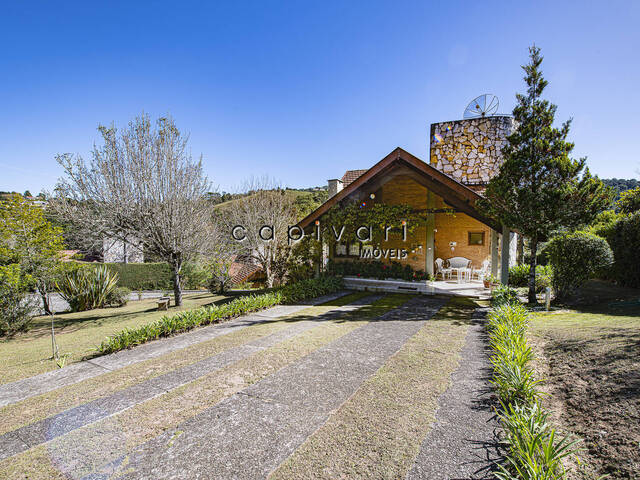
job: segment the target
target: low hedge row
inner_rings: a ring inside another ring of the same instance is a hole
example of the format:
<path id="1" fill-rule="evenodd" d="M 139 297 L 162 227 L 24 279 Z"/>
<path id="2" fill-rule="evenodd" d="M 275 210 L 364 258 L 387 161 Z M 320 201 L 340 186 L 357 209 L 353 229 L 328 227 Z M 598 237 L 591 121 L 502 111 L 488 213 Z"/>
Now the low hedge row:
<path id="1" fill-rule="evenodd" d="M 342 276 L 351 275 L 367 278 L 386 279 L 386 278 L 401 279 L 409 281 L 422 281 L 430 279 L 430 275 L 422 270 L 415 270 L 410 265 L 397 262 L 384 263 L 379 261 L 347 261 L 337 262 L 331 261 L 327 267 L 329 274 Z"/>
<path id="2" fill-rule="evenodd" d="M 99 354 L 108 354 L 132 347 L 149 341 L 187 331 L 200 326 L 221 322 L 240 315 L 261 310 L 280 304 L 293 303 L 335 292 L 343 288 L 342 280 L 334 277 L 322 277 L 315 279 L 310 279 L 282 287 L 269 293 L 239 297 L 226 304 L 208 306 L 164 316 L 159 320 L 136 328 L 128 328 L 103 340 L 97 350 Z"/>
<path id="3" fill-rule="evenodd" d="M 537 388 L 539 381 L 535 379 L 532 366 L 533 352 L 526 339 L 526 332 L 528 327 L 529 313 L 521 304 L 506 303 L 491 312 L 488 318 L 489 344 L 492 351 L 491 360 L 493 367 L 492 381 L 500 398 L 501 408 L 498 415 L 503 426 L 506 439 L 507 451 L 504 464 L 500 465 L 500 471 L 495 474 L 498 479 L 505 480 L 540 479 L 567 479 L 567 474 L 562 463 L 564 458 L 577 452 L 576 441 L 567 436 L 559 436 L 548 420 L 548 414 L 544 410 L 539 401 L 541 394 Z"/>
<path id="4" fill-rule="evenodd" d="M 169 290 L 173 288 L 172 281 L 172 273 L 168 263 L 106 263 L 105 265 L 113 272 L 117 273 L 119 277 L 118 285 L 135 291 L 142 290 Z"/>

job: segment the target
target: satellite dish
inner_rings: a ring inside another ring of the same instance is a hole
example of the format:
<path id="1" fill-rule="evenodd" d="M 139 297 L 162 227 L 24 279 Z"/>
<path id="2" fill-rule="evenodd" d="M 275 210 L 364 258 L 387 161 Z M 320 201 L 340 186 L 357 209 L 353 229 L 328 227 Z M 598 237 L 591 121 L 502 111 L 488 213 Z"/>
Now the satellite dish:
<path id="1" fill-rule="evenodd" d="M 494 95 L 490 94 L 484 94 L 477 97 L 468 104 L 464 111 L 463 118 L 466 119 L 482 117 L 494 115 L 497 111 L 499 104 L 498 98 Z"/>

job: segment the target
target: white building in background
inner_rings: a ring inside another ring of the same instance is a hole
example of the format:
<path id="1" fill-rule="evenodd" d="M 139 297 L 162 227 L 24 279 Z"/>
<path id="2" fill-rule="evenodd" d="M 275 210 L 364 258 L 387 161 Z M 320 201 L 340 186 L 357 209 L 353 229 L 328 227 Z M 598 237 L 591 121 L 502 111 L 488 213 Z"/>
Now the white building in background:
<path id="1" fill-rule="evenodd" d="M 144 263 L 144 256 L 142 243 L 137 237 L 130 237 L 125 241 L 118 239 L 107 237 L 103 239 L 103 262 L 108 263 Z"/>

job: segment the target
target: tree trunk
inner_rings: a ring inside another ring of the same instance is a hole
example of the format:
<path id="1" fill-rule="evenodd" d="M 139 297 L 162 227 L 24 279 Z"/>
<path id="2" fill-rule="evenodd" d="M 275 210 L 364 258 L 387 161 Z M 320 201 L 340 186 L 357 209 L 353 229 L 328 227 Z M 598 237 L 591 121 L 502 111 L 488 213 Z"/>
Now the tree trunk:
<path id="1" fill-rule="evenodd" d="M 273 286 L 273 274 L 270 267 L 266 267 L 265 272 L 265 278 L 266 276 L 265 284 L 266 288 L 272 288 Z"/>
<path id="2" fill-rule="evenodd" d="M 518 234 L 517 244 L 516 261 L 517 265 L 522 265 L 524 261 L 524 237 L 520 234 Z"/>
<path id="3" fill-rule="evenodd" d="M 528 297 L 528 302 L 533 305 L 537 304 L 536 289 L 536 279 L 535 275 L 536 271 L 537 255 L 537 245 L 538 241 L 536 237 L 532 237 L 531 240 L 531 256 L 529 264 L 530 266 L 528 288 L 529 286 Z"/>
<path id="4" fill-rule="evenodd" d="M 45 314 L 50 315 L 52 314 L 51 308 L 48 295 L 47 290 L 45 286 L 41 284 L 38 284 L 37 289 L 41 297 Z"/>
<path id="5" fill-rule="evenodd" d="M 180 258 L 177 256 L 172 259 L 171 264 L 173 274 L 173 278 L 174 298 L 175 306 L 182 306 L 182 291 L 180 279 L 180 274 L 182 263 Z"/>

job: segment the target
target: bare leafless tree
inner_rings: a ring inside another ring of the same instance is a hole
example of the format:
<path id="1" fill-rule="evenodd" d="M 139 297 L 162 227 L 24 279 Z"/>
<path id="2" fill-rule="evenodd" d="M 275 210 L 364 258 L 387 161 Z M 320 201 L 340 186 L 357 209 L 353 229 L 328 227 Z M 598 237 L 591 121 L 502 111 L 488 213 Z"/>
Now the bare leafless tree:
<path id="1" fill-rule="evenodd" d="M 229 232 L 242 248 L 242 254 L 250 257 L 261 266 L 266 277 L 266 284 L 269 288 L 282 281 L 285 273 L 283 266 L 289 256 L 290 248 L 288 241 L 288 227 L 295 224 L 295 218 L 294 199 L 273 180 L 266 176 L 252 179 L 245 184 L 244 190 L 247 196 L 233 200 L 221 206 L 220 211 Z"/>
<path id="2" fill-rule="evenodd" d="M 165 259 L 172 269 L 176 305 L 182 305 L 180 274 L 184 262 L 207 253 L 214 244 L 219 232 L 212 220 L 212 208 L 206 197 L 212 186 L 202 170 L 202 160 L 193 161 L 187 148 L 188 136 L 181 133 L 171 118 L 160 118 L 154 125 L 144 113 L 129 123 L 128 127 L 119 132 L 115 127 L 98 127 L 105 144 L 93 148 L 90 161 L 86 162 L 82 157 L 68 154 L 58 155 L 57 160 L 64 169 L 65 175 L 58 183 L 51 207 L 57 215 L 72 223 L 76 238 L 82 238 L 86 244 L 101 245 L 105 237 L 116 238 L 126 242 L 134 238 L 140 242 L 146 252 Z"/>

